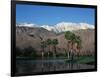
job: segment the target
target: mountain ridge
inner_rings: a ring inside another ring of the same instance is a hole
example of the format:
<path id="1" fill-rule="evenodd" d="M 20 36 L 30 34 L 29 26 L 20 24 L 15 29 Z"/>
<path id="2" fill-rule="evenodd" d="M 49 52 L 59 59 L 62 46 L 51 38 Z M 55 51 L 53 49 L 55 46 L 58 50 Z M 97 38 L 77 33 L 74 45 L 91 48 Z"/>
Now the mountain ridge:
<path id="1" fill-rule="evenodd" d="M 37 27 L 38 28 L 34 27 L 20 27 L 16 26 L 16 47 L 21 48 L 23 49 L 28 47 L 32 47 L 38 51 L 38 53 L 41 53 L 41 43 L 44 39 L 44 41 L 49 38 L 52 39 L 58 39 L 59 43 L 57 46 L 57 52 L 60 53 L 66 53 L 64 52 L 66 48 L 67 50 L 67 41 L 69 41 L 65 39 L 64 34 L 65 33 L 62 33 L 58 35 L 55 33 L 51 31 L 49 31 L 43 28 Z M 79 36 L 80 36 L 82 40 L 82 44 L 83 48 L 82 47 L 81 53 L 87 54 L 88 53 L 94 54 L 95 50 L 95 46 L 94 45 L 95 41 L 94 39 L 95 35 L 94 37 L 95 34 L 94 29 L 86 29 L 82 30 L 77 30 L 72 32 L 74 33 Z M 47 48 L 46 50 L 48 50 Z"/>
<path id="2" fill-rule="evenodd" d="M 21 27 L 19 26 L 29 27 L 37 27 L 37 28 L 41 27 L 48 30 L 48 31 L 52 31 L 56 33 L 68 31 L 78 30 L 83 29 L 94 29 L 94 26 L 86 23 L 76 23 L 66 22 L 62 22 L 57 24 L 56 24 L 52 26 L 48 25 L 39 25 L 28 23 L 17 24 L 15 25 Z"/>

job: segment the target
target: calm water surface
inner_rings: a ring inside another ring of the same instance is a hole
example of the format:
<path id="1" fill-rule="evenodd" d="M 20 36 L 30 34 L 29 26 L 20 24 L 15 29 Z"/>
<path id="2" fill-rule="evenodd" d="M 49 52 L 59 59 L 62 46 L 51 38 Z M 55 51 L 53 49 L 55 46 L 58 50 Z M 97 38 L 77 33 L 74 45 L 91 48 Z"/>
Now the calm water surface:
<path id="1" fill-rule="evenodd" d="M 16 63 L 17 63 L 16 66 L 16 70 L 17 74 L 25 74 L 23 73 L 28 74 L 30 73 L 34 74 L 44 72 L 49 72 L 52 71 L 50 72 L 55 71 L 65 71 L 72 70 L 87 69 L 93 69 L 94 67 L 94 65 L 80 64 L 69 62 L 64 61 L 66 60 L 17 60 Z"/>

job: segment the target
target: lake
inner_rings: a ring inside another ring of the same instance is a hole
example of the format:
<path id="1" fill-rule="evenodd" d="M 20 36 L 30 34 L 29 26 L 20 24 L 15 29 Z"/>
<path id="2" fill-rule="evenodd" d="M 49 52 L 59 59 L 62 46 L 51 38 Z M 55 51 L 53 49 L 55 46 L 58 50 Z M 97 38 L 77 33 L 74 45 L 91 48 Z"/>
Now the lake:
<path id="1" fill-rule="evenodd" d="M 16 74 L 31 74 L 29 73 L 34 74 L 35 74 L 43 72 L 47 72 L 58 71 L 64 71 L 73 70 L 88 69 L 93 69 L 96 67 L 94 65 L 84 64 L 78 64 L 75 62 L 73 62 L 73 63 L 69 61 L 67 62 L 63 59 L 64 60 L 60 59 L 59 60 L 53 59 L 49 59 L 51 60 L 16 60 Z"/>

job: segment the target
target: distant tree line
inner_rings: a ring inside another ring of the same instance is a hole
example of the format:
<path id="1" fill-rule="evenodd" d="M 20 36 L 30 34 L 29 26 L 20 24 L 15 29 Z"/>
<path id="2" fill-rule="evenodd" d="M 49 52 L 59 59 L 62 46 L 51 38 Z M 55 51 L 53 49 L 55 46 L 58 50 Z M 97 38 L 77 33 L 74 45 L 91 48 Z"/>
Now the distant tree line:
<path id="1" fill-rule="evenodd" d="M 36 58 L 38 56 L 35 49 L 31 47 L 28 47 L 23 49 L 16 47 L 16 57 L 27 57 Z"/>
<path id="2" fill-rule="evenodd" d="M 43 58 L 45 54 L 45 48 L 47 47 L 48 48 L 48 52 L 47 53 L 48 57 L 51 56 L 57 57 L 56 56 L 56 52 L 57 54 L 56 47 L 58 43 L 59 43 L 57 39 L 48 39 L 46 40 L 41 42 L 42 55 Z M 53 46 L 54 52 L 50 50 L 51 46 Z"/>

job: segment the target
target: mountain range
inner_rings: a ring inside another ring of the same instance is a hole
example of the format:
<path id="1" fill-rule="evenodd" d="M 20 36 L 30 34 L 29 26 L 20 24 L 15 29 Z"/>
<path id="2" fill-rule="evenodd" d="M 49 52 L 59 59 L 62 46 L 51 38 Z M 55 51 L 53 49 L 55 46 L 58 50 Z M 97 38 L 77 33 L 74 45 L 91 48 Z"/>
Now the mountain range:
<path id="1" fill-rule="evenodd" d="M 52 31 L 57 33 L 61 32 L 70 31 L 84 29 L 94 29 L 94 25 L 89 24 L 85 23 L 79 23 L 65 22 L 60 22 L 60 23 L 53 25 L 39 25 L 35 24 L 27 23 L 16 24 L 16 26 L 20 26 L 31 27 L 41 27 L 48 30 L 48 31 Z"/>
<path id="2" fill-rule="evenodd" d="M 84 54 L 94 54 L 95 50 L 95 31 L 94 26 L 87 24 L 81 23 L 77 25 L 78 24 L 74 24 L 74 25 L 70 23 L 60 23 L 55 25 L 57 26 L 48 26 L 44 25 L 40 26 L 33 24 L 27 24 L 23 23 L 25 24 L 17 24 L 16 29 L 16 47 L 21 48 L 23 49 L 28 47 L 32 47 L 39 52 L 36 53 L 40 53 L 41 51 L 41 43 L 44 39 L 45 40 L 49 38 L 52 39 L 56 39 L 54 38 L 58 39 L 59 43 L 57 46 L 57 52 L 60 53 L 65 53 L 65 51 L 67 48 L 68 40 L 65 39 L 64 35 L 64 31 L 71 31 L 77 35 L 81 37 L 82 41 L 82 46 L 81 53 Z M 48 50 L 48 48 L 44 49 L 47 50 Z M 52 52 L 52 47 L 51 50 Z"/>

